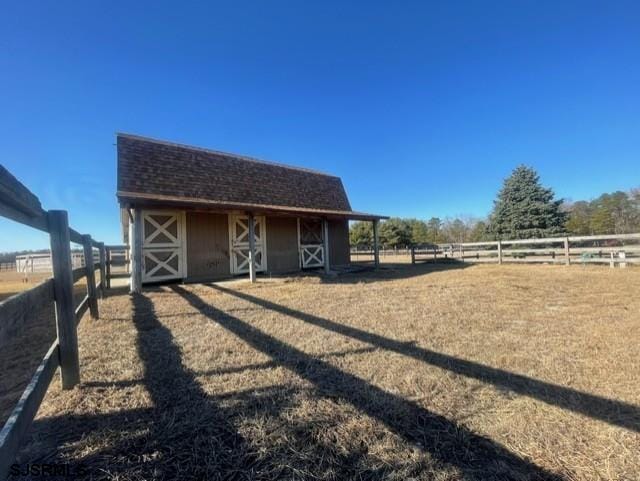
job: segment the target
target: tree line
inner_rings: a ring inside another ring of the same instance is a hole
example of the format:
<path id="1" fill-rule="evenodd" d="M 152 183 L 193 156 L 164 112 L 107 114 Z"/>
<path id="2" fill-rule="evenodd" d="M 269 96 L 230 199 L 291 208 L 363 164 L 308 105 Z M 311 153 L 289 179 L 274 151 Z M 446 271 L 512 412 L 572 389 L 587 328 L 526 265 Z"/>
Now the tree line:
<path id="1" fill-rule="evenodd" d="M 640 232 L 640 187 L 624 192 L 606 193 L 591 201 L 567 202 L 556 198 L 552 190 L 541 185 L 538 173 L 530 167 L 518 166 L 505 181 L 494 202 L 494 207 L 487 219 L 467 218 L 443 218 L 433 217 L 427 220 L 411 218 L 391 218 L 380 223 L 379 234 L 380 244 L 384 247 L 398 248 L 420 245 L 550 237 L 564 235 L 622 234 Z M 355 222 L 350 227 L 350 242 L 352 246 L 370 248 L 374 242 L 371 222 Z"/>
<path id="2" fill-rule="evenodd" d="M 40 249 L 38 250 L 26 250 L 10 252 L 0 252 L 0 263 L 15 263 L 17 256 L 24 255 L 36 254 L 49 253 L 49 249 Z"/>

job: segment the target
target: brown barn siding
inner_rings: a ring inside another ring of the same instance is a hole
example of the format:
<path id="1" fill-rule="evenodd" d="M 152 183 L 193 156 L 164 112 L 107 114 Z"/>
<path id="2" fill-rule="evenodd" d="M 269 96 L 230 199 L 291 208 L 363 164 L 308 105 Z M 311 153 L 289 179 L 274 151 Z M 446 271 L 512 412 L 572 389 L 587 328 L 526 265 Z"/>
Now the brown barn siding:
<path id="1" fill-rule="evenodd" d="M 350 264 L 349 228 L 347 220 L 329 220 L 329 258 L 331 266 L 338 266 Z"/>
<path id="2" fill-rule="evenodd" d="M 267 247 L 267 266 L 269 272 L 278 273 L 282 273 L 295 271 L 299 269 L 297 229 L 297 222 L 295 218 L 285 217 L 266 217 Z"/>
<path id="3" fill-rule="evenodd" d="M 228 218 L 226 214 L 220 214 L 197 212 L 187 212 L 186 217 L 187 245 L 187 280 L 195 281 L 226 277 L 230 275 Z"/>

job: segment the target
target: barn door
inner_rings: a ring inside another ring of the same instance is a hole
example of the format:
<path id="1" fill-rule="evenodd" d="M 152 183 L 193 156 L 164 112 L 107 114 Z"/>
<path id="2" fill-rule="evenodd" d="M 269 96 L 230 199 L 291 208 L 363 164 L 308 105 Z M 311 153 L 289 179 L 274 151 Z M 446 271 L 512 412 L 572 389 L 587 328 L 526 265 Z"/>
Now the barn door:
<path id="1" fill-rule="evenodd" d="M 184 257 L 185 225 L 183 212 L 167 211 L 143 211 L 143 261 L 142 278 L 143 282 L 151 282 L 182 278 L 186 276 L 186 266 Z"/>
<path id="2" fill-rule="evenodd" d="M 311 268 L 324 266 L 324 249 L 323 236 L 322 221 L 318 219 L 299 219 L 299 236 L 301 263 L 301 268 Z"/>
<path id="3" fill-rule="evenodd" d="M 249 219 L 247 215 L 229 215 L 230 243 L 230 265 L 232 274 L 241 274 L 249 272 Z M 266 244 L 266 224 L 264 216 L 254 216 L 254 223 L 255 251 L 255 260 L 256 272 L 266 271 L 267 267 Z"/>

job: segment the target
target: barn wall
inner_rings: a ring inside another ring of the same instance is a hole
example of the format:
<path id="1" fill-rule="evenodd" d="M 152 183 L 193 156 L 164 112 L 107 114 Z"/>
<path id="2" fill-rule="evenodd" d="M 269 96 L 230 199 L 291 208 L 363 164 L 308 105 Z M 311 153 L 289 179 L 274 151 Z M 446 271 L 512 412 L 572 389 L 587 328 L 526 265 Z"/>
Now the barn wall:
<path id="1" fill-rule="evenodd" d="M 186 217 L 187 247 L 187 280 L 192 281 L 220 278 L 230 276 L 228 216 L 224 214 L 220 214 L 201 212 L 187 212 Z"/>
<path id="2" fill-rule="evenodd" d="M 282 273 L 295 271 L 299 269 L 298 246 L 297 219 L 289 217 L 266 217 L 267 247 L 267 266 L 269 272 L 278 273 Z"/>
<path id="3" fill-rule="evenodd" d="M 347 220 L 329 220 L 329 258 L 331 266 L 349 265 L 350 261 L 349 230 Z"/>

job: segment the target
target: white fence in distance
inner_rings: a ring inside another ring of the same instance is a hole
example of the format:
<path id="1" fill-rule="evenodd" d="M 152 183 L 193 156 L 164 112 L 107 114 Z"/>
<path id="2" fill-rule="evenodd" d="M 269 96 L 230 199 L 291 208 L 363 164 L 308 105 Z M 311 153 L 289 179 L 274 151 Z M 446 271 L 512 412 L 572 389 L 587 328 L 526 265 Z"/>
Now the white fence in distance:
<path id="1" fill-rule="evenodd" d="M 52 272 L 53 267 L 52 264 L 51 253 L 40 253 L 38 254 L 28 254 L 16 256 L 15 268 L 17 272 L 25 273 L 48 272 Z M 72 269 L 83 267 L 85 266 L 84 255 L 82 252 L 72 252 L 71 255 Z M 94 250 L 94 263 L 100 263 L 99 252 Z"/>

